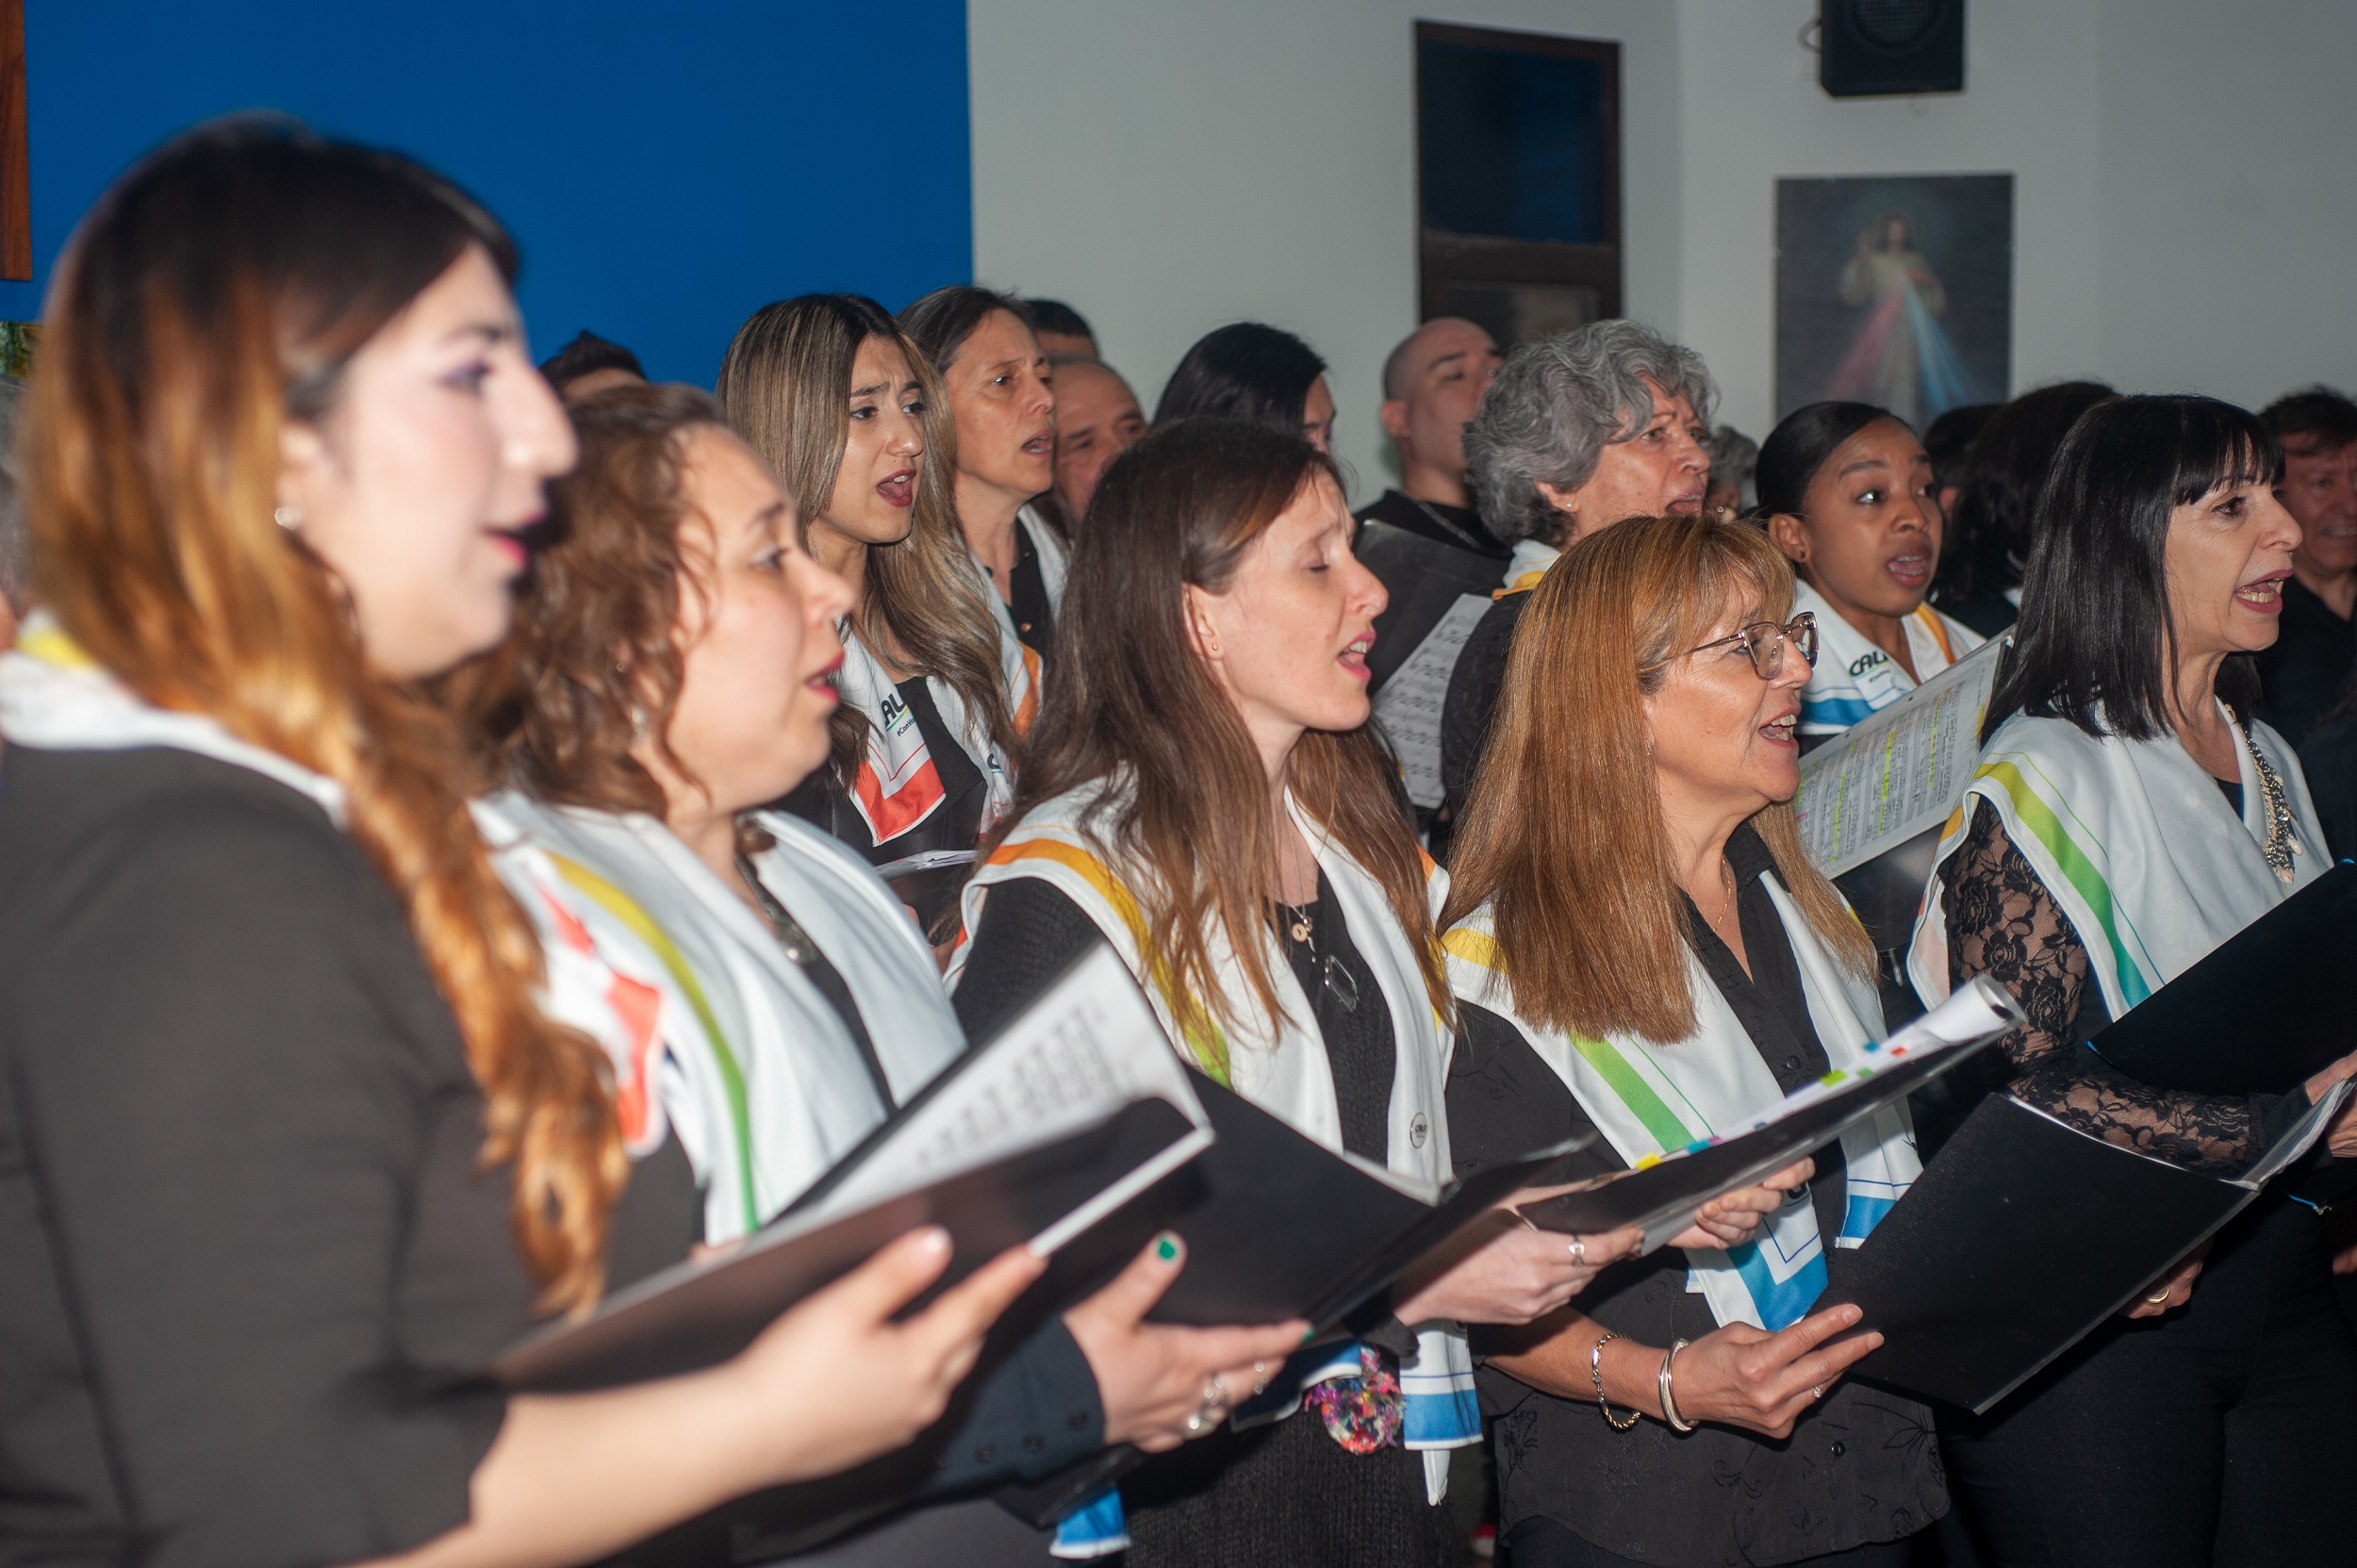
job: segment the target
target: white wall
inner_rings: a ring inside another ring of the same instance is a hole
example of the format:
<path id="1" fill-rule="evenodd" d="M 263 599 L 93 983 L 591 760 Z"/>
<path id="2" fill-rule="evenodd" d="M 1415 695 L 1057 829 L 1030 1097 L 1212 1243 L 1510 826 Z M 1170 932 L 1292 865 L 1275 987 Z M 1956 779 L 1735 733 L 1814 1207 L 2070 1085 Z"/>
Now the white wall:
<path id="1" fill-rule="evenodd" d="M 1723 417 L 1758 437 L 1773 422 L 1773 187 L 1779 175 L 2012 172 L 2016 177 L 2014 389 L 2086 373 L 2132 389 L 2198 388 L 2253 404 L 2316 378 L 2357 388 L 2346 275 L 2357 250 L 2357 119 L 2346 75 L 2357 50 L 2357 5 L 2346 0 L 1969 0 L 1967 92 L 1912 100 L 1829 100 L 1798 37 L 1817 0 L 1469 0 L 1445 12 L 1403 0 L 968 0 L 978 275 L 997 285 L 1068 298 L 1096 323 L 1109 360 L 1130 375 L 1148 407 L 1185 346 L 1214 324 L 1251 316 L 1297 330 L 1331 360 L 1341 413 L 1337 445 L 1370 497 L 1392 471 L 1375 418 L 1380 358 L 1416 319 L 1411 23 L 1417 16 L 1623 41 L 1627 309 L 1702 350 L 1724 389 Z"/>
<path id="2" fill-rule="evenodd" d="M 2093 297 L 2103 370 L 2123 388 L 2206 391 L 2254 406 L 2318 379 L 2357 392 L 2357 332 L 2352 332 L 2352 263 L 2357 261 L 2357 112 L 2353 112 L 2350 66 L 2357 58 L 2357 7 L 2345 0 L 2102 0 L 2099 74 L 2101 187 L 2093 212 L 2102 263 Z"/>
<path id="3" fill-rule="evenodd" d="M 2099 283 L 2094 211 L 2097 196 L 2096 14 L 2087 0 L 1969 0 L 1967 91 L 1963 95 L 1834 101 L 1816 83 L 1817 58 L 1799 42 L 1801 28 L 1817 15 L 1817 0 L 1680 0 L 1683 255 L 1680 321 L 1687 341 L 1702 353 L 1723 388 L 1722 418 L 1759 438 L 1773 425 L 1774 185 L 1778 176 L 2009 172 L 2015 173 L 2016 234 L 2013 368 L 2018 388 L 2098 370 L 2101 357 L 2095 297 Z"/>
<path id="4" fill-rule="evenodd" d="M 1662 0 L 1470 0 L 1445 10 L 1400 0 L 969 0 L 977 277 L 996 286 L 1067 299 L 1093 322 L 1107 361 L 1130 377 L 1149 413 L 1171 369 L 1197 337 L 1225 322 L 1257 318 L 1299 333 L 1327 359 L 1339 406 L 1337 451 L 1356 474 L 1355 496 L 1371 500 L 1393 471 L 1376 417 L 1382 357 L 1417 323 L 1411 23 L 1417 18 L 1623 40 L 1627 310 L 1675 330 L 1678 290 L 1676 13 Z"/>

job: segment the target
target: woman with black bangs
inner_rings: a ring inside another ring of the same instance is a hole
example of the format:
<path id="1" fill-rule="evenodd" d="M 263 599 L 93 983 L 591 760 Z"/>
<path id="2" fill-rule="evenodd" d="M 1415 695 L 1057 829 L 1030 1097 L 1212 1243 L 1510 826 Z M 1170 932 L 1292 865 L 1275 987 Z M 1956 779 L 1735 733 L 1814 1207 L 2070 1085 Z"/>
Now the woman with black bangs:
<path id="1" fill-rule="evenodd" d="M 2357 1063 L 2348 1057 L 2287 1095 L 2208 1096 L 2159 1090 L 2114 1071 L 2078 1045 L 2318 875 L 2330 863 L 2298 760 L 2277 734 L 2248 717 L 2257 691 L 2249 655 L 2272 644 L 2298 526 L 2274 496 L 2282 460 L 2267 432 L 2249 412 L 2201 397 L 2131 397 L 2085 413 L 2063 444 L 2038 506 L 2016 650 L 1989 704 L 1979 767 L 1945 838 L 1908 966 L 1927 1001 L 1979 973 L 2012 991 L 2030 1021 L 2003 1043 L 2014 1097 L 2091 1134 L 2189 1169 L 2230 1179 Z M 1997 1563 L 2241 1564 L 2347 1560 L 2338 1489 L 2357 1450 L 2357 1343 L 2334 1306 L 2322 1219 L 2277 1185 L 2191 1258 L 1986 1418 L 1942 1424 L 1943 1451 Z M 2330 1134 L 2334 1157 L 2357 1155 L 2357 1114 L 2344 1112 Z"/>

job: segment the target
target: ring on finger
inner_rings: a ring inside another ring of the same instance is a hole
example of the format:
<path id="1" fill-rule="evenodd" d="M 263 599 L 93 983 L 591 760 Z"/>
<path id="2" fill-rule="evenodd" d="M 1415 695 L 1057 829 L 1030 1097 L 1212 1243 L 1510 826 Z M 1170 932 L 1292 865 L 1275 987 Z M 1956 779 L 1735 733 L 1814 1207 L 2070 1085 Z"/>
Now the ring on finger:
<path id="1" fill-rule="evenodd" d="M 1265 1393 L 1269 1381 L 1265 1362 L 1261 1361 L 1256 1361 L 1251 1364 L 1254 1379 L 1252 1394 L 1256 1397 Z"/>
<path id="2" fill-rule="evenodd" d="M 1574 1236 L 1570 1243 L 1570 1252 L 1575 1265 L 1584 1266 L 1587 1261 L 1586 1252 L 1586 1245 L 1584 1237 Z"/>
<path id="3" fill-rule="evenodd" d="M 1824 1386 L 1821 1384 L 1813 1387 L 1811 1391 L 1812 1396 L 1815 1400 L 1821 1401 L 1825 1396 L 1825 1391 Z"/>
<path id="4" fill-rule="evenodd" d="M 1184 1420 L 1183 1428 L 1189 1437 L 1198 1436 L 1218 1425 L 1228 1414 L 1228 1392 L 1223 1378 L 1215 1373 L 1204 1384 L 1197 1408 Z"/>
<path id="5" fill-rule="evenodd" d="M 2155 1306 L 2162 1306 L 2167 1304 L 2169 1299 L 2171 1293 L 2169 1289 L 2165 1288 L 2157 1293 L 2144 1297 L 2145 1303 Z"/>

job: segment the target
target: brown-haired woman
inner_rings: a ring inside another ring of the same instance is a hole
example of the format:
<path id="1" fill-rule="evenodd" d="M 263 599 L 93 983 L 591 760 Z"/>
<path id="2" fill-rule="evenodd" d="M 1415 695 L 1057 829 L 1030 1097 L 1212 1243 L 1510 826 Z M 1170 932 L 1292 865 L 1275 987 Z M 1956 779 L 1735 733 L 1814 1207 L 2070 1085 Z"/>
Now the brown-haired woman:
<path id="1" fill-rule="evenodd" d="M 783 806 L 829 830 L 880 865 L 929 853 L 967 852 L 1008 811 L 1015 783 L 1010 757 L 1036 710 L 1038 660 L 993 613 L 991 595 L 959 532 L 949 420 L 938 381 L 924 355 L 877 303 L 858 295 L 808 295 L 763 306 L 736 332 L 717 375 L 717 393 L 733 425 L 780 477 L 802 521 L 809 552 L 853 586 L 831 765 Z M 919 919 L 930 925 L 941 908 L 917 898 Z"/>
<path id="2" fill-rule="evenodd" d="M 1051 656 L 1068 573 L 1066 544 L 1036 503 L 1054 483 L 1055 404 L 1052 363 L 1039 342 L 1027 305 L 1014 296 L 971 285 L 954 285 L 933 290 L 900 310 L 898 321 L 940 379 L 954 427 L 953 459 L 956 516 L 965 542 L 995 589 L 994 607 L 1006 626 L 1044 660 Z"/>
<path id="3" fill-rule="evenodd" d="M 601 392 L 574 406 L 580 465 L 550 488 L 557 539 L 539 557 L 504 648 L 452 682 L 503 788 L 476 807 L 497 862 L 553 954 L 544 1005 L 606 1044 L 632 1153 L 644 1156 L 673 1131 L 694 1164 L 707 1242 L 730 1243 L 774 1216 L 965 1048 L 931 954 L 890 889 L 849 850 L 805 821 L 759 809 L 824 764 L 849 587 L 798 546 L 795 514 L 768 469 L 726 428 L 716 402 L 691 387 L 640 385 Z M 1124 1277 L 1037 1331 L 976 1391 L 954 1432 L 938 1432 L 891 1474 L 784 1507 L 835 1520 L 923 1489 L 936 1497 L 1009 1480 L 1036 1480 L 1108 1444 L 1177 1444 L 1207 1377 L 1247 1378 L 1254 1358 L 1280 1359 L 1302 1327 L 1199 1330 L 1140 1321 L 1185 1262 L 1181 1249 L 1150 1246 Z M 1047 1561 L 1049 1540 L 985 1500 L 903 1517 L 830 1550 L 826 1561 Z"/>
<path id="4" fill-rule="evenodd" d="M 410 1554 L 435 1565 L 582 1561 L 751 1488 L 820 1475 L 900 1444 L 941 1411 L 989 1323 L 1033 1271 L 1011 1258 L 904 1325 L 891 1315 L 947 1262 L 939 1235 L 911 1236 L 712 1372 L 581 1396 L 504 1398 L 472 1376 L 540 1311 L 586 1308 L 605 1286 L 681 1258 L 696 1237 L 684 1170 L 632 1181 L 598 1046 L 536 1011 L 540 953 L 470 823 L 455 744 L 414 685 L 501 638 L 544 479 L 572 462 L 573 438 L 524 351 L 507 236 L 472 201 L 412 163 L 272 124 L 208 128 L 166 146 L 100 199 L 58 265 L 25 449 L 42 613 L 0 667 L 0 1242 L 10 1287 L 0 1299 L 0 1551 L 52 1562 L 320 1564 Z"/>
<path id="5" fill-rule="evenodd" d="M 1385 592 L 1348 548 L 1353 527 L 1331 461 L 1297 437 L 1238 420 L 1202 417 L 1155 430 L 1108 468 L 1075 557 L 1061 679 L 1050 691 L 1014 823 L 964 894 L 965 946 L 955 1002 L 971 1033 L 987 1029 L 1091 943 L 1108 940 L 1142 980 L 1176 1048 L 1200 1067 L 1327 1145 L 1427 1180 L 1452 1171 L 1442 1099 L 1452 1011 L 1427 913 L 1439 874 L 1420 854 L 1393 798 L 1380 744 L 1367 729 L 1366 654 Z M 1320 1414 L 1204 1442 L 1149 1465 L 1123 1486 L 1138 1563 L 1435 1564 L 1458 1560 L 1448 1510 L 1440 1508 L 1449 1448 L 1479 1441 L 1461 1322 L 1523 1322 L 1559 1306 L 1636 1237 L 1564 1239 L 1518 1229 L 1439 1276 L 1401 1288 L 1385 1339 L 1288 1366 L 1278 1395 L 1323 1376 L 1307 1399 Z M 1728 1242 L 1749 1234 L 1749 1213 L 1722 1222 Z"/>
<path id="6" fill-rule="evenodd" d="M 1883 1032 L 1867 935 L 1802 851 L 1788 801 L 1799 782 L 1793 729 L 1817 637 L 1806 615 L 1789 620 L 1793 576 L 1772 543 L 1749 525 L 1674 517 L 1627 521 L 1574 544 L 1537 587 L 1514 640 L 1492 734 L 1457 842 L 1442 939 L 1467 1031 L 1450 1079 L 1451 1132 L 1462 1159 L 1506 1156 L 1593 1128 L 1597 1170 L 1624 1168 L 1739 1121 L 1856 1056 Z M 1735 1248 L 1672 1251 L 1609 1270 L 1583 1307 L 1492 1337 L 1479 1377 L 1485 1411 L 1496 1423 L 1502 1529 L 1519 1568 L 1640 1562 L 1679 1568 L 1742 1562 L 1904 1563 L 1906 1540 L 1948 1507 L 1927 1409 L 1835 1380 L 1881 1338 L 1825 1343 L 1856 1324 L 1855 1307 L 1806 1312 L 1824 1286 L 1829 1247 L 1859 1242 L 1919 1172 L 1903 1110 L 1845 1136 L 1812 1185 L 1780 1211 L 1758 1241 Z"/>

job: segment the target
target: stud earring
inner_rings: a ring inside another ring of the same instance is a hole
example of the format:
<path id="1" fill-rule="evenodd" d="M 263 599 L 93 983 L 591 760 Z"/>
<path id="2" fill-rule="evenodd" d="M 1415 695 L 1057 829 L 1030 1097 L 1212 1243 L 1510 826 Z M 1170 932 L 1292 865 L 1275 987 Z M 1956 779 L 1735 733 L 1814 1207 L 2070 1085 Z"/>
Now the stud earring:
<path id="1" fill-rule="evenodd" d="M 282 505 L 273 509 L 272 518 L 277 525 L 289 532 L 295 532 L 299 527 L 303 518 L 298 508 Z"/>

